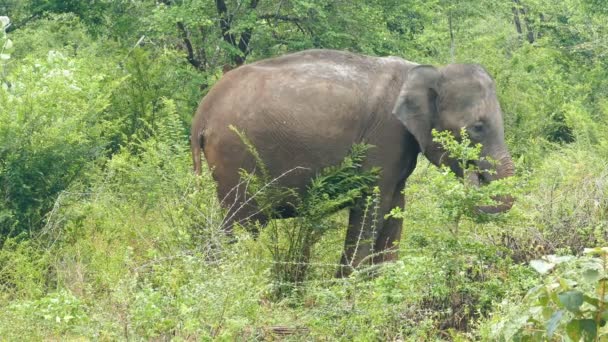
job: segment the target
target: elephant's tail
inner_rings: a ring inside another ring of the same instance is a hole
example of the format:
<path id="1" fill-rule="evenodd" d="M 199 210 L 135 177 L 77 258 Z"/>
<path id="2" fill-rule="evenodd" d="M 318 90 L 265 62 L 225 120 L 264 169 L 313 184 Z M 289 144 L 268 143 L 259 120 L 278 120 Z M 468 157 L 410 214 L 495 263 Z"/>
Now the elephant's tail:
<path id="1" fill-rule="evenodd" d="M 201 173 L 201 152 L 203 145 L 203 140 L 202 130 L 195 125 L 192 129 L 190 139 L 191 137 L 191 148 L 195 174 L 200 175 Z"/>

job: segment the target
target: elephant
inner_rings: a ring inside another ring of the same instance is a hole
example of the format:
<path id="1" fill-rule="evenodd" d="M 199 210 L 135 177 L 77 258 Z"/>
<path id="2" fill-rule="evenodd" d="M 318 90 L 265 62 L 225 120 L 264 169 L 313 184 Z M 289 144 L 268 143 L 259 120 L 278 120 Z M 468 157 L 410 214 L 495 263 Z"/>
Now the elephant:
<path id="1" fill-rule="evenodd" d="M 422 153 L 433 165 L 448 165 L 457 176 L 463 177 L 465 172 L 433 139 L 431 130 L 450 131 L 458 138 L 463 127 L 472 142 L 483 144 L 481 155 L 492 158 L 497 163 L 477 162 L 480 171 L 466 177 L 480 185 L 514 175 L 514 166 L 504 139 L 503 119 L 493 79 L 482 66 L 475 64 L 451 64 L 439 67 L 414 63 L 398 57 L 375 57 L 327 49 L 316 49 L 297 52 L 244 65 L 228 72 L 216 83 L 200 103 L 192 121 L 191 146 L 195 173 L 201 174 L 201 148 L 217 186 L 218 197 L 228 210 L 225 225 L 226 232 L 231 234 L 233 223 L 257 220 L 262 226 L 269 220 L 247 195 L 239 176 L 239 169 L 253 171 L 256 162 L 236 133 L 230 129 L 231 125 L 243 132 L 255 147 L 270 173 L 280 185 L 304 192 L 313 177 L 324 168 L 340 163 L 354 144 L 364 142 L 374 146 L 368 153 L 363 168 L 380 167 L 381 171 L 377 184 L 380 190 L 377 220 L 372 230 L 361 205 L 350 208 L 341 264 L 355 267 L 370 260 L 378 263 L 397 259 L 402 229 L 402 221 L 384 216 L 394 207 L 404 208 L 403 187 L 416 166 L 418 154 Z M 513 200 L 503 198 L 497 205 L 480 208 L 486 212 L 502 212 L 510 209 Z M 288 203 L 276 203 L 282 218 L 295 215 Z M 353 268 L 341 267 L 340 276 L 349 275 Z"/>

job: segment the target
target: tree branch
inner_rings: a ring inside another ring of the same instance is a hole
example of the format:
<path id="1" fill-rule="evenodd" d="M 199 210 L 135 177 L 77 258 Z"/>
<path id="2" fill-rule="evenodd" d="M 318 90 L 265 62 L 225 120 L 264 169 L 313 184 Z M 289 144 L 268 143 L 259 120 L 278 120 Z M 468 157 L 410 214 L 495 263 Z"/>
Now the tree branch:
<path id="1" fill-rule="evenodd" d="M 272 19 L 284 21 L 293 22 L 302 22 L 303 20 L 302 18 L 285 15 L 275 14 L 263 14 L 258 16 L 258 18 L 263 19 Z"/>
<path id="2" fill-rule="evenodd" d="M 186 48 L 187 54 L 187 59 L 190 63 L 192 65 L 196 68 L 199 69 L 201 68 L 201 61 L 196 59 L 190 39 L 183 22 L 177 22 L 177 27 L 181 34 Z"/>
<path id="3" fill-rule="evenodd" d="M 249 42 L 251 38 L 253 30 L 253 27 L 249 27 L 244 30 L 240 37 L 238 47 L 242 54 L 242 56 L 236 56 L 235 61 L 238 67 L 244 63 L 246 58 L 250 52 L 249 47 Z M 251 10 L 255 10 L 260 0 L 251 0 L 249 8 Z"/>
<path id="4" fill-rule="evenodd" d="M 216 0 L 216 5 L 219 16 L 220 22 L 220 28 L 223 39 L 228 43 L 236 47 L 234 35 L 230 33 L 230 27 L 231 17 L 228 13 L 227 7 L 224 0 Z"/>
<path id="5" fill-rule="evenodd" d="M 520 36 L 522 35 L 522 31 L 521 22 L 519 16 L 519 12 L 517 7 L 513 5 L 512 10 L 514 18 L 514 22 L 518 35 Z M 513 0 L 515 4 L 516 3 L 517 5 L 517 0 Z"/>
<path id="6" fill-rule="evenodd" d="M 535 39 L 534 34 L 531 23 L 524 8 L 522 7 L 521 6 L 520 11 L 524 18 L 524 22 L 526 27 L 527 33 L 527 39 L 530 44 L 534 43 Z"/>
<path id="7" fill-rule="evenodd" d="M 202 65 L 205 67 L 209 65 L 208 63 L 209 63 L 206 52 L 205 48 L 206 44 L 206 41 L 207 33 L 204 26 L 199 26 L 199 31 L 201 35 L 201 45 L 198 51 Z"/>
<path id="8" fill-rule="evenodd" d="M 522 5 L 520 0 L 512 0 L 516 4 L 513 8 L 514 15 L 516 20 L 516 26 L 520 35 L 522 32 L 521 27 L 521 23 L 519 20 L 519 15 L 515 12 L 518 11 L 523 18 L 527 33 L 527 38 L 528 42 L 532 44 L 535 40 L 534 33 L 530 20 L 527 14 L 524 6 Z M 518 25 L 519 22 L 519 27 Z"/>
<path id="9" fill-rule="evenodd" d="M 454 63 L 455 59 L 455 39 L 453 27 L 453 18 L 452 11 L 449 11 L 448 16 L 448 22 L 450 37 L 450 49 L 451 63 Z"/>
<path id="10" fill-rule="evenodd" d="M 271 21 L 272 20 L 274 20 L 274 24 L 276 27 L 276 22 L 279 21 L 289 22 L 294 24 L 302 34 L 306 35 L 307 33 L 306 32 L 301 25 L 301 23 L 305 21 L 305 19 L 297 17 L 285 15 L 281 15 L 277 13 L 278 14 L 264 14 L 257 16 L 259 17 L 257 18 L 264 19 L 268 22 L 269 26 L 272 26 Z"/>
<path id="11" fill-rule="evenodd" d="M 38 14 L 34 14 L 29 17 L 25 19 L 18 23 L 11 23 L 11 25 L 6 29 L 6 33 L 9 33 L 18 29 L 24 26 L 29 22 L 35 19 L 36 19 L 40 18 Z"/>

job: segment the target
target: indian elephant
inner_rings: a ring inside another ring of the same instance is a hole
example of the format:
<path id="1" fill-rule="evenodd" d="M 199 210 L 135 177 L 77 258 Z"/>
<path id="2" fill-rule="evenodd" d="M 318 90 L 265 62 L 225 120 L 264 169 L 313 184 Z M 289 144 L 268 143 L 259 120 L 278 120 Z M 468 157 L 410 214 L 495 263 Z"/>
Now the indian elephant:
<path id="1" fill-rule="evenodd" d="M 457 137 L 465 127 L 472 142 L 483 144 L 482 155 L 491 157 L 498 163 L 478 165 L 483 172 L 469 176 L 475 183 L 482 184 L 513 175 L 514 167 L 504 140 L 503 121 L 493 79 L 481 66 L 473 64 L 452 64 L 441 67 L 421 65 L 395 57 L 373 57 L 333 50 L 307 50 L 245 65 L 226 73 L 202 100 L 192 121 L 191 142 L 195 173 L 201 173 L 201 147 L 218 185 L 218 196 L 227 209 L 226 230 L 230 232 L 233 223 L 257 219 L 262 225 L 268 220 L 247 196 L 244 185 L 240 184 L 239 169 L 253 170 L 256 163 L 238 136 L 228 127 L 232 125 L 244 132 L 256 148 L 271 174 L 280 185 L 304 191 L 314 175 L 323 168 L 341 162 L 354 143 L 365 142 L 375 146 L 368 153 L 364 167 L 378 166 L 382 169 L 378 184 L 381 191 L 378 218 L 374 237 L 360 205 L 351 208 L 341 263 L 345 265 L 357 265 L 374 251 L 382 253 L 375 257 L 377 262 L 395 259 L 397 255 L 395 244 L 401 237 L 402 221 L 384 218 L 391 208 L 404 206 L 402 190 L 408 177 L 415 168 L 418 154 L 422 153 L 431 163 L 448 165 L 458 176 L 463 177 L 463 171 L 456 160 L 451 160 L 432 138 L 431 129 L 452 131 Z M 482 208 L 488 212 L 504 211 L 510 208 L 512 200 L 504 200 L 499 206 Z M 284 218 L 294 214 L 285 202 L 278 205 Z"/>

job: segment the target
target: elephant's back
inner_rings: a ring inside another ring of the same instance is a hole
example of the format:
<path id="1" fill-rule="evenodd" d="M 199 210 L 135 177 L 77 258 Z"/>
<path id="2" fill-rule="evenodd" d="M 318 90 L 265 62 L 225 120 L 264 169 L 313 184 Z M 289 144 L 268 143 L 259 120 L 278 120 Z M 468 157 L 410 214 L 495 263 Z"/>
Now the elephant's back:
<path id="1" fill-rule="evenodd" d="M 278 75 L 277 79 L 300 83 L 326 81 L 351 87 L 356 87 L 362 91 L 369 90 L 369 87 L 373 86 L 377 76 L 389 71 L 398 72 L 404 72 L 416 64 L 397 57 L 376 57 L 357 54 L 345 51 L 314 49 L 288 54 L 278 57 L 261 60 L 234 70 L 233 72 L 268 74 Z"/>
<path id="2" fill-rule="evenodd" d="M 302 52 L 245 65 L 228 72 L 212 89 L 200 105 L 199 110 L 205 122 L 205 140 L 228 139 L 227 127 L 231 125 L 243 131 L 253 140 L 274 140 L 274 145 L 313 144 L 320 139 L 342 136 L 348 131 L 356 135 L 356 125 L 364 118 L 367 99 L 366 91 L 369 87 L 369 66 L 336 63 L 335 59 L 319 58 L 318 54 Z"/>
<path id="3" fill-rule="evenodd" d="M 227 73 L 212 89 L 202 102 L 199 108 L 208 126 L 217 125 L 226 126 L 226 123 L 244 126 L 252 125 L 259 129 L 277 130 L 276 125 L 288 125 L 293 122 L 294 129 L 303 130 L 309 128 L 319 131 L 332 125 L 319 126 L 324 123 L 339 122 L 343 124 L 353 120 L 361 122 L 363 116 L 374 110 L 373 106 L 379 101 L 385 102 L 398 94 L 400 84 L 392 85 L 388 88 L 385 83 L 388 78 L 399 79 L 415 64 L 396 57 L 373 57 L 335 50 L 307 50 L 264 60 L 242 66 Z M 264 125 L 260 125 L 258 120 L 270 120 Z M 306 127 L 307 122 L 312 126 Z"/>

